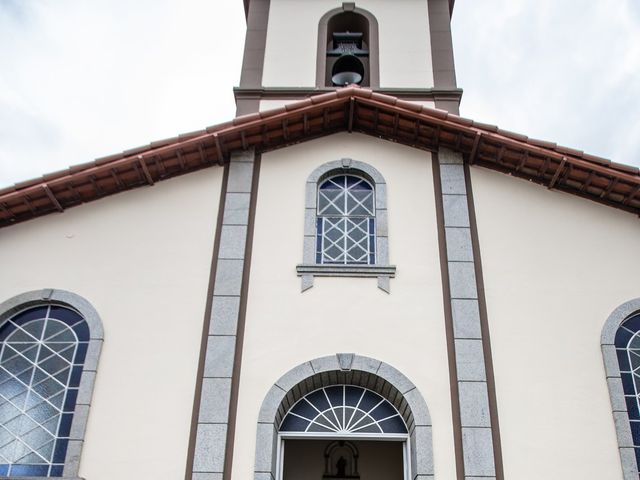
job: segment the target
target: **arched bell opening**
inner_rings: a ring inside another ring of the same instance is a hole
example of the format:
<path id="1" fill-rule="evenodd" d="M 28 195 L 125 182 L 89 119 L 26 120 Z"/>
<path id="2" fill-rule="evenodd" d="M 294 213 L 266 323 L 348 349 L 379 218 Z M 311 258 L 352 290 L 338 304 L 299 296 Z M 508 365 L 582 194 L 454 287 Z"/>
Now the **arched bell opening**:
<path id="1" fill-rule="evenodd" d="M 259 414 L 255 474 L 257 480 L 268 474 L 275 480 L 335 479 L 408 480 L 417 476 L 433 476 L 432 431 L 430 416 L 425 402 L 415 386 L 400 372 L 386 363 L 352 354 L 337 354 L 300 365 L 287 373 L 274 384 L 264 401 Z"/>
<path id="2" fill-rule="evenodd" d="M 318 32 L 317 87 L 339 87 L 351 84 L 356 84 L 369 87 L 379 87 L 378 58 L 378 28 L 377 21 L 371 13 L 363 9 L 344 3 L 342 7 L 327 12 L 320 20 Z"/>
<path id="3" fill-rule="evenodd" d="M 370 86 L 369 63 L 369 23 L 365 17 L 355 12 L 344 12 L 332 17 L 328 22 L 326 56 L 326 86 L 343 86 L 351 84 L 357 84 L 365 86 Z"/>

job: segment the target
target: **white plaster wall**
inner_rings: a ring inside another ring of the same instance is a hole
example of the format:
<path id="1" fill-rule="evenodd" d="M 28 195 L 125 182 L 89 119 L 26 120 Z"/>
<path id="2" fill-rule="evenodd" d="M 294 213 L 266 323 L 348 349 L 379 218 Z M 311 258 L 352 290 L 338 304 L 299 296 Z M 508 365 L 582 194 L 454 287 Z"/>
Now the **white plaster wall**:
<path id="1" fill-rule="evenodd" d="M 640 296 L 640 223 L 637 216 L 566 194 L 552 191 L 531 183 L 479 168 L 471 168 L 486 292 L 506 478 L 529 479 L 621 479 L 622 475 L 600 346 L 600 334 L 607 317 L 621 303 Z"/>
<path id="2" fill-rule="evenodd" d="M 435 103 L 434 101 L 426 100 L 409 100 L 413 103 L 415 103 L 421 105 L 425 107 L 432 108 L 437 108 L 435 107 Z"/>
<path id="3" fill-rule="evenodd" d="M 358 0 L 355 6 L 367 10 L 377 18 L 379 27 L 380 87 L 428 88 L 433 86 L 433 79 L 427 2 L 423 0 Z M 318 25 L 322 16 L 329 11 L 342 5 L 341 0 L 310 0 L 303 2 L 296 0 L 271 0 L 263 74 L 263 86 L 315 86 L 318 33 Z"/>
<path id="4" fill-rule="evenodd" d="M 435 468 L 440 479 L 453 479 L 455 467 L 449 382 L 432 170 L 429 153 L 359 134 L 341 133 L 266 154 L 262 157 L 249 288 L 233 469 L 233 480 L 250 479 L 253 473 L 257 418 L 261 403 L 269 389 L 279 377 L 294 367 L 309 360 L 338 352 L 352 352 L 385 361 L 398 369 L 414 382 L 426 400 L 433 420 Z M 377 289 L 376 278 L 317 278 L 312 289 L 301 294 L 295 267 L 302 259 L 305 183 L 309 174 L 321 164 L 344 157 L 366 162 L 377 168 L 386 179 L 388 191 L 390 262 L 397 265 L 397 277 L 391 280 L 391 295 Z"/>
<path id="5" fill-rule="evenodd" d="M 288 99 L 286 100 L 261 100 L 260 103 L 259 111 L 265 111 L 282 107 L 288 104 L 296 102 L 303 99 Z M 432 101 L 411 101 L 414 103 L 431 108 L 435 108 L 435 103 Z"/>
<path id="6" fill-rule="evenodd" d="M 184 474 L 198 359 L 222 175 L 221 167 L 201 171 L 127 192 L 0 230 L 0 301 L 30 290 L 49 288 L 69 290 L 84 297 L 96 308 L 104 323 L 105 339 L 98 371 L 79 475 L 90 480 L 137 479 L 175 480 Z"/>
<path id="7" fill-rule="evenodd" d="M 263 100 L 260 101 L 259 111 L 265 111 L 283 107 L 291 103 L 294 103 L 303 99 L 304 98 L 298 99 L 285 99 Z"/>
<path id="8" fill-rule="evenodd" d="M 355 3 L 356 5 L 370 11 L 378 18 L 380 39 L 380 86 L 388 88 L 429 88 L 434 86 L 433 75 L 427 1 L 421 0 L 369 0 Z"/>

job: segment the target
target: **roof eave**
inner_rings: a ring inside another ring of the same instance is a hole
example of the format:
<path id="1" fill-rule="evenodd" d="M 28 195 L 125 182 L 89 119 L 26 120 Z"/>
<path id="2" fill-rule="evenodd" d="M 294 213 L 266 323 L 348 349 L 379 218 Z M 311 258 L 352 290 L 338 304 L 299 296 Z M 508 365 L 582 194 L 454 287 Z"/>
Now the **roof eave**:
<path id="1" fill-rule="evenodd" d="M 435 109 L 355 86 L 351 86 L 311 97 L 276 109 L 238 117 L 231 121 L 127 151 L 0 190 L 0 227 L 9 225 L 58 211 L 123 191 L 147 185 L 214 165 L 225 165 L 232 151 L 252 149 L 265 152 L 342 131 L 363 133 L 432 152 L 444 147 L 460 152 L 467 163 L 497 170 L 626 211 L 640 214 L 640 173 L 637 168 L 618 164 L 576 150 L 537 140 Z"/>

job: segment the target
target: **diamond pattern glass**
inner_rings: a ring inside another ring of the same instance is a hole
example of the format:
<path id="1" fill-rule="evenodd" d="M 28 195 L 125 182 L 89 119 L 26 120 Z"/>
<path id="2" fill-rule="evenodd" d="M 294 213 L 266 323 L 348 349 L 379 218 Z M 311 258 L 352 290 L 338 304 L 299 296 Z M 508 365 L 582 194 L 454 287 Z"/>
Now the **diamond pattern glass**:
<path id="1" fill-rule="evenodd" d="M 369 434 L 383 435 L 388 434 L 407 434 L 407 429 L 403 419 L 395 407 L 387 400 L 375 392 L 361 387 L 348 385 L 338 385 L 318 389 L 308 394 L 293 405 L 284 418 L 280 426 L 280 432 L 296 432 L 300 433 L 348 435 Z"/>
<path id="2" fill-rule="evenodd" d="M 70 385 L 73 371 L 81 372 L 86 350 L 80 347 L 88 343 L 86 323 L 77 312 L 59 307 L 43 306 L 30 309 L 17 314 L 4 324 L 0 330 L 0 452 L 0 471 L 9 476 L 59 476 L 64 466 L 67 442 L 64 438 L 68 433 L 77 395 L 77 385 Z"/>
<path id="3" fill-rule="evenodd" d="M 351 175 L 341 175 L 329 178 L 322 183 L 318 190 L 317 231 L 316 262 L 322 264 L 375 264 L 375 195 L 373 187 L 364 179 Z"/>

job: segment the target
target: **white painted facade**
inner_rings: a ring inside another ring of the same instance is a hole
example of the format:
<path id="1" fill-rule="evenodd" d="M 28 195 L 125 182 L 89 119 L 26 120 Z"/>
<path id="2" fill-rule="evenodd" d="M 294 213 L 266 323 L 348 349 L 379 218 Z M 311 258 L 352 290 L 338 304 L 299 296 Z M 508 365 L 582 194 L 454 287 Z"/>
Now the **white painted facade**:
<path id="1" fill-rule="evenodd" d="M 462 378 L 469 373 L 487 376 L 486 359 L 492 359 L 504 479 L 623 479 L 599 336 L 611 311 L 639 295 L 640 222 L 631 214 L 472 165 L 468 179 L 459 153 L 441 150 L 439 155 L 358 133 L 343 132 L 255 155 L 249 150 L 230 154 L 230 166 L 208 168 L 0 230 L 0 303 L 23 293 L 48 288 L 70 291 L 87 299 L 101 316 L 105 334 L 79 472 L 87 480 L 181 479 L 194 480 L 280 480 L 261 464 L 260 422 L 270 429 L 276 417 L 260 421 L 261 410 L 281 377 L 304 363 L 345 353 L 375 359 L 399 371 L 425 400 L 431 437 L 420 445 L 434 460 L 420 480 L 499 480 L 499 474 L 470 474 L 482 461 L 493 462 L 491 436 L 475 443 L 457 437 L 482 428 L 491 433 L 488 402 L 463 400 L 459 390 L 474 382 L 493 389 L 487 378 Z M 302 263 L 307 179 L 323 163 L 349 158 L 375 168 L 385 179 L 390 264 L 397 268 L 388 293 L 379 288 L 376 278 L 314 277 L 313 287 L 303 292 L 295 266 Z M 427 2 L 423 0 L 360 0 L 355 5 L 372 13 L 379 23 L 380 87 L 410 89 L 435 87 Z M 325 13 L 342 5 L 338 0 L 271 0 L 264 54 L 263 87 L 315 87 L 318 21 Z M 452 332 L 458 314 L 451 306 L 458 299 L 476 303 L 486 296 L 488 332 L 480 332 L 480 314 L 471 329 Z M 321 465 L 319 442 L 309 449 L 300 448 L 300 458 Z M 491 350 L 470 360 L 462 345 L 489 346 Z M 470 211 L 476 216 L 479 258 L 472 249 Z M 283 107 L 294 100 L 260 100 L 261 111 Z M 210 394 L 202 382 L 229 387 Z M 200 430 L 213 424 L 216 435 L 205 436 Z M 369 444 L 364 447 L 369 455 L 385 449 Z M 446 283 L 458 266 L 465 275 Z M 476 266 L 480 259 L 483 277 L 475 283 Z M 228 203 L 218 219 L 221 193 Z M 432 107 L 435 101 L 415 102 Z"/>
<path id="2" fill-rule="evenodd" d="M 549 191 L 534 184 L 478 168 L 472 168 L 472 174 L 495 371 L 506 478 L 535 479 L 538 474 L 534 466 L 542 464 L 549 468 L 544 478 L 583 478 L 587 479 L 622 478 L 614 425 L 600 346 L 600 336 L 607 317 L 620 305 L 640 295 L 637 273 L 640 266 L 640 224 L 636 216 L 562 193 Z"/>
<path id="3" fill-rule="evenodd" d="M 361 135 L 343 133 L 263 155 L 260 174 L 233 467 L 234 480 L 252 476 L 257 415 L 261 403 L 271 385 L 292 366 L 336 352 L 353 352 L 383 360 L 405 373 L 423 393 L 433 418 L 436 478 L 455 479 L 454 448 L 431 154 Z M 154 478 L 180 478 L 184 469 L 201 331 L 223 169 L 216 167 L 5 229 L 0 236 L 0 256 L 4 273 L 0 287 L 2 300 L 27 291 L 49 287 L 69 290 L 90 300 L 104 321 L 105 338 L 80 472 L 91 479 L 136 478 L 153 472 Z M 618 305 L 639 295 L 634 275 L 640 263 L 640 225 L 633 215 L 480 168 L 471 168 L 490 326 L 506 477 L 537 478 L 532 457 L 550 467 L 545 478 L 622 478 L 599 342 L 600 332 L 609 313 Z M 294 266 L 302 261 L 305 179 L 317 165 L 345 157 L 367 162 L 383 173 L 388 186 L 390 262 L 397 266 L 397 277 L 391 280 L 391 295 L 378 290 L 375 279 L 317 278 L 312 289 L 302 294 Z M 27 257 L 32 268 L 23 268 Z M 181 461 L 165 462 L 169 456 Z"/>
<path id="4" fill-rule="evenodd" d="M 455 479 L 454 448 L 431 154 L 362 135 L 342 133 L 263 155 L 260 174 L 233 467 L 234 480 L 252 476 L 257 415 L 261 403 L 271 385 L 292 366 L 336 352 L 353 352 L 383 360 L 405 373 L 423 393 L 433 418 L 436 478 Z M 91 479 L 134 478 L 156 468 L 154 478 L 180 478 L 186 453 L 199 345 L 223 169 L 213 168 L 5 229 L 0 236 L 0 256 L 5 273 L 0 286 L 2 300 L 27 291 L 49 287 L 69 290 L 90 300 L 104 321 L 105 338 L 80 472 Z M 472 168 L 472 182 L 478 225 L 496 382 L 506 477 L 536 478 L 533 456 L 550 467 L 545 478 L 621 478 L 620 464 L 598 336 L 610 311 L 638 294 L 634 275 L 640 260 L 637 244 L 640 226 L 633 215 L 480 168 Z M 318 278 L 311 290 L 301 293 L 294 266 L 302 261 L 305 178 L 317 165 L 345 157 L 367 162 L 382 173 L 388 185 L 390 260 L 397 268 L 397 277 L 391 280 L 391 295 L 378 290 L 375 279 Z M 163 460 L 169 456 L 182 460 L 168 463 Z M 25 257 L 35 268 L 24 269 Z"/>
<path id="5" fill-rule="evenodd" d="M 92 304 L 102 319 L 105 336 L 82 455 L 80 476 L 93 480 L 149 478 L 173 480 L 184 474 L 200 343 L 223 170 L 213 168 L 80 206 L 59 215 L 51 215 L 5 229 L 0 234 L 0 299 L 4 301 L 21 293 L 46 288 L 66 290 L 82 296 Z"/>
<path id="6" fill-rule="evenodd" d="M 362 135 L 342 133 L 263 155 L 258 195 L 239 402 L 233 473 L 235 479 L 249 478 L 253 469 L 253 453 L 255 449 L 255 427 L 260 406 L 269 389 L 282 375 L 295 366 L 309 360 L 341 352 L 351 352 L 385 361 L 405 373 L 425 397 L 433 420 L 436 468 L 447 478 L 454 478 L 453 439 L 445 336 L 431 154 Z M 302 260 L 305 182 L 310 174 L 318 165 L 344 157 L 369 163 L 384 176 L 388 187 L 389 226 L 390 262 L 398 267 L 396 278 L 391 280 L 391 295 L 377 288 L 375 278 L 316 278 L 314 288 L 302 293 L 295 268 Z"/>

